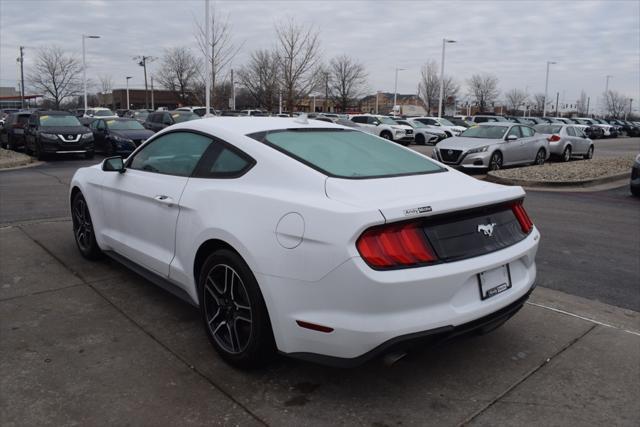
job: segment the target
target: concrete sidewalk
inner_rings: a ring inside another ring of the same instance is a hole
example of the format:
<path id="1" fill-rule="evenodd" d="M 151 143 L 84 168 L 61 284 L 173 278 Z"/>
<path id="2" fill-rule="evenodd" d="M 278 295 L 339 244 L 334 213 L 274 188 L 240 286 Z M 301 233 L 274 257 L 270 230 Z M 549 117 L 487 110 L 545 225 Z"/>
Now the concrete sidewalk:
<path id="1" fill-rule="evenodd" d="M 417 350 L 390 367 L 376 361 L 352 370 L 339 370 L 287 359 L 278 360 L 266 370 L 250 372 L 235 371 L 219 359 L 207 341 L 196 310 L 110 260 L 91 264 L 80 257 L 72 239 L 71 222 L 62 220 L 0 228 L 0 424 L 5 425 L 192 425 L 213 424 L 236 425 L 357 425 L 380 426 L 413 425 L 638 425 L 640 418 L 640 319 L 637 313 L 538 287 L 527 306 L 503 327 L 490 334 L 448 344 L 441 348 Z"/>

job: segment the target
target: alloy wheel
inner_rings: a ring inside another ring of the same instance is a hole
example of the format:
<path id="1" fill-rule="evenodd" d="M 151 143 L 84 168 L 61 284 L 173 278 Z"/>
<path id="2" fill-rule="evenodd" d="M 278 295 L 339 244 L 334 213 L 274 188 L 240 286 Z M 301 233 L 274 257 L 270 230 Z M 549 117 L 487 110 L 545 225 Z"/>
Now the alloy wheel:
<path id="1" fill-rule="evenodd" d="M 237 354 L 242 352 L 246 349 L 250 342 L 253 326 L 253 315 L 251 305 L 245 285 L 236 271 L 227 264 L 217 264 L 210 269 L 204 285 L 204 308 L 207 325 L 212 336 L 218 345 L 227 352 L 231 354 Z"/>
<path id="2" fill-rule="evenodd" d="M 539 150 L 536 156 L 535 163 L 537 165 L 543 165 L 545 162 L 545 154 L 544 150 Z"/>
<path id="3" fill-rule="evenodd" d="M 571 157 L 571 149 L 570 147 L 566 147 L 563 153 L 563 161 L 566 162 L 570 161 Z"/>
<path id="4" fill-rule="evenodd" d="M 499 153 L 494 153 L 491 157 L 489 165 L 489 169 L 494 171 L 497 170 L 501 169 L 502 165 L 502 159 Z"/>
<path id="5" fill-rule="evenodd" d="M 73 209 L 73 218 L 74 234 L 79 247 L 84 253 L 91 250 L 93 231 L 92 224 L 86 201 L 81 197 L 76 200 Z"/>

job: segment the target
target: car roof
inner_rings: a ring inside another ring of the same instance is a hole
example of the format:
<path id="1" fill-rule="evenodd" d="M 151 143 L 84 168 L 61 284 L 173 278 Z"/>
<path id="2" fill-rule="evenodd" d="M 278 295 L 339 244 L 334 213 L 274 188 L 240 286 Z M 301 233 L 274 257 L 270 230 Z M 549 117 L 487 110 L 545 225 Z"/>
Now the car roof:
<path id="1" fill-rule="evenodd" d="M 207 118 L 180 123 L 172 127 L 175 128 L 188 128 L 210 133 L 214 133 L 218 130 L 244 135 L 266 131 L 293 129 L 298 129 L 339 128 L 353 130 L 351 128 L 327 122 L 309 119 L 307 124 L 297 118 L 267 117 L 257 117 L 241 116 L 237 117 L 229 116 L 221 116 L 217 117 Z"/>
<path id="2" fill-rule="evenodd" d="M 64 116 L 70 115 L 74 115 L 73 113 L 66 111 L 60 111 L 53 110 L 49 111 L 37 111 L 32 114 L 43 115 L 66 115 Z"/>
<path id="3" fill-rule="evenodd" d="M 511 126 L 515 124 L 516 125 L 521 125 L 521 124 L 508 121 L 497 121 L 493 122 L 484 122 L 477 124 L 480 126 Z"/>

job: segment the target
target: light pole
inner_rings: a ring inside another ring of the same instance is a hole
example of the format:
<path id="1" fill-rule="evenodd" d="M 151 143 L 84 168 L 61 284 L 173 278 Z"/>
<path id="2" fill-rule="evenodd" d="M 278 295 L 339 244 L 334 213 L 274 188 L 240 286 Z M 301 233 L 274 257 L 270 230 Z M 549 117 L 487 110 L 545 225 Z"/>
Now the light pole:
<path id="1" fill-rule="evenodd" d="M 85 39 L 89 38 L 92 39 L 97 39 L 101 37 L 97 35 L 88 35 L 82 34 L 82 49 L 83 71 L 83 81 L 84 103 L 84 111 L 83 115 L 85 115 L 88 108 L 87 101 L 87 89 L 86 68 L 86 58 Z"/>
<path id="2" fill-rule="evenodd" d="M 129 79 L 133 78 L 131 76 L 127 76 L 126 79 L 126 91 L 127 107 L 127 111 L 130 107 L 129 88 Z"/>
<path id="3" fill-rule="evenodd" d="M 615 77 L 612 75 L 606 75 L 606 80 L 605 91 L 605 95 L 608 94 L 609 89 L 609 79 Z"/>
<path id="4" fill-rule="evenodd" d="M 211 98 L 210 100 L 211 92 L 211 72 L 210 70 L 211 66 L 210 59 L 208 53 L 208 47 L 207 45 L 210 41 L 210 4 L 209 0 L 205 0 L 205 43 L 206 49 L 204 49 L 205 53 L 205 117 L 211 117 L 212 115 L 210 112 Z"/>
<path id="5" fill-rule="evenodd" d="M 439 106 L 438 113 L 438 117 L 441 118 L 442 116 L 442 111 L 444 91 L 444 69 L 445 53 L 445 49 L 446 43 L 456 43 L 456 41 L 443 38 L 442 49 L 441 65 L 440 82 Z"/>
<path id="6" fill-rule="evenodd" d="M 147 69 L 146 71 L 147 62 L 151 62 L 155 60 L 155 58 L 151 56 L 148 56 L 142 55 L 140 56 L 134 57 L 133 60 L 138 61 L 138 65 L 143 67 L 144 74 L 145 90 L 145 109 L 149 108 L 147 77 Z"/>
<path id="7" fill-rule="evenodd" d="M 396 66 L 395 71 L 395 75 L 394 94 L 394 104 L 392 108 L 395 112 L 395 107 L 397 104 L 397 89 L 398 73 L 399 71 L 403 71 L 407 69 L 397 68 Z"/>
<path id="8" fill-rule="evenodd" d="M 543 106 L 543 117 L 547 116 L 546 115 L 546 108 L 548 92 L 548 91 L 549 69 L 550 65 L 555 64 L 557 63 L 553 61 L 547 61 L 546 73 L 545 88 L 545 92 Z"/>

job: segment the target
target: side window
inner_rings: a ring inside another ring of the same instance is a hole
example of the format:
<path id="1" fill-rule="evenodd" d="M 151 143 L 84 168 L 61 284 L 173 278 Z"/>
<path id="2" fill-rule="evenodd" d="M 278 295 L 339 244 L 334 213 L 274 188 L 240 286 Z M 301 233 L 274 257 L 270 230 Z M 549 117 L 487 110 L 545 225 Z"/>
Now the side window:
<path id="1" fill-rule="evenodd" d="M 438 125 L 438 124 L 435 120 L 431 119 L 425 119 L 425 124 L 432 125 Z"/>
<path id="2" fill-rule="evenodd" d="M 535 130 L 527 126 L 520 126 L 523 137 L 533 137 L 535 134 Z"/>
<path id="3" fill-rule="evenodd" d="M 106 129 L 106 126 L 103 120 L 97 120 L 96 123 L 96 127 L 98 130 L 102 130 Z"/>
<path id="4" fill-rule="evenodd" d="M 575 132 L 573 127 L 569 126 L 565 128 L 567 129 L 566 130 L 568 134 L 568 135 L 573 136 L 577 136 Z"/>
<path id="5" fill-rule="evenodd" d="M 170 114 L 165 112 L 166 113 L 163 113 L 161 121 L 163 124 L 174 123 L 174 121 L 171 116 Z"/>
<path id="6" fill-rule="evenodd" d="M 128 167 L 132 169 L 140 170 L 157 173 L 181 176 L 191 176 L 196 166 L 204 153 L 211 143 L 211 139 L 199 134 L 188 132 L 173 132 L 160 136 L 152 141 L 136 154 L 134 158 L 129 162 Z"/>
<path id="7" fill-rule="evenodd" d="M 520 130 L 520 126 L 513 126 L 508 133 L 507 136 L 515 136 L 519 138 L 523 135 L 521 134 Z"/>
<path id="8" fill-rule="evenodd" d="M 365 116 L 356 116 L 352 118 L 352 121 L 356 123 L 361 123 L 366 124 L 367 122 L 367 117 Z"/>
<path id="9" fill-rule="evenodd" d="M 253 166 L 255 162 L 252 158 L 240 151 L 227 145 L 219 140 L 215 140 L 212 148 L 206 153 L 204 158 L 194 176 L 201 178 L 232 178 L 241 176 Z"/>
<path id="10" fill-rule="evenodd" d="M 37 126 L 38 122 L 38 119 L 36 115 L 31 115 L 29 118 L 29 124 L 35 126 Z"/>
<path id="11" fill-rule="evenodd" d="M 368 124 L 373 125 L 377 123 L 380 123 L 379 119 L 376 117 L 366 117 L 367 121 L 365 122 Z"/>

